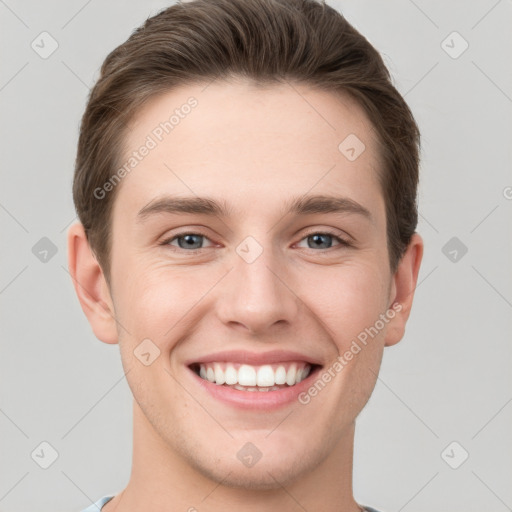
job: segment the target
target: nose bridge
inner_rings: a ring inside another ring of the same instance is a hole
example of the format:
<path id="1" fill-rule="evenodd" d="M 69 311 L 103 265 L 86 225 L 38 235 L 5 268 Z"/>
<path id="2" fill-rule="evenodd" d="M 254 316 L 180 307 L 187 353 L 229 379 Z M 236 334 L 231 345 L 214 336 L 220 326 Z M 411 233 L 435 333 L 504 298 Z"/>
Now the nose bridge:
<path id="1" fill-rule="evenodd" d="M 286 275 L 281 275 L 283 266 L 278 253 L 272 249 L 270 244 L 263 245 L 253 237 L 247 237 L 236 248 L 233 258 L 233 268 L 229 276 L 229 285 L 223 294 L 222 303 L 220 314 L 223 322 L 241 324 L 251 331 L 256 332 L 267 329 L 277 323 L 292 322 L 298 310 L 298 299 L 290 289 L 285 285 Z"/>

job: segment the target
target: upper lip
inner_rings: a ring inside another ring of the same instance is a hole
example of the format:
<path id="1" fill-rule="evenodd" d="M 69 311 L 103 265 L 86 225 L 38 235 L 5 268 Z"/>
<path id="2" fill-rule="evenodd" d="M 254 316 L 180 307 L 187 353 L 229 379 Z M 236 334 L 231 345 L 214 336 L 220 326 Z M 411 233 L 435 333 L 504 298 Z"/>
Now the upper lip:
<path id="1" fill-rule="evenodd" d="M 280 362 L 303 361 L 310 364 L 321 365 L 320 361 L 316 358 L 295 351 L 275 350 L 264 352 L 252 352 L 244 350 L 230 350 L 228 351 L 223 351 L 200 356 L 186 362 L 187 366 L 198 363 L 221 362 L 228 362 L 253 365 L 275 364 Z"/>

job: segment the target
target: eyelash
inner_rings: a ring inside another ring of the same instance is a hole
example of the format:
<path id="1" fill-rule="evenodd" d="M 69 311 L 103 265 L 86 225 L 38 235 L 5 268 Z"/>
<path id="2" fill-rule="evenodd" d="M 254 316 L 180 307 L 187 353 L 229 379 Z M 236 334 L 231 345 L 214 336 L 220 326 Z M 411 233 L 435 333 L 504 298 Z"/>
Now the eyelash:
<path id="1" fill-rule="evenodd" d="M 195 254 L 207 248 L 191 249 L 190 250 L 170 245 L 173 241 L 183 237 L 187 235 L 192 235 L 199 236 L 205 238 L 209 240 L 208 236 L 202 233 L 198 232 L 185 231 L 181 233 L 176 234 L 169 238 L 161 242 L 159 245 L 164 246 L 171 246 L 174 250 L 182 251 L 188 253 Z M 335 233 L 331 231 L 328 230 L 324 231 L 313 231 L 304 235 L 301 241 L 310 237 L 314 235 L 325 235 L 332 236 L 339 244 L 339 246 L 346 247 L 353 247 L 352 243 L 340 237 Z M 318 250 L 311 248 L 307 248 L 316 252 L 324 252 L 334 248 L 335 246 L 322 250 Z"/>

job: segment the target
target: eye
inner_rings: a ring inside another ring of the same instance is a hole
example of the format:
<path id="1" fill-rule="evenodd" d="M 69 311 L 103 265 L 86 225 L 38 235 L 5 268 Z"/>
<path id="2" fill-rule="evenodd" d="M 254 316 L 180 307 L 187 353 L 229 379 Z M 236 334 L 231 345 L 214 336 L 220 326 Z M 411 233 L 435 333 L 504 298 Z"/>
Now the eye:
<path id="1" fill-rule="evenodd" d="M 209 240 L 205 235 L 198 233 L 187 232 L 187 233 L 178 234 L 162 242 L 162 245 L 169 245 L 180 249 L 189 250 L 198 250 L 203 248 L 202 245 L 203 240 Z M 177 245 L 173 243 L 177 241 Z"/>
<path id="2" fill-rule="evenodd" d="M 174 247 L 189 252 L 197 251 L 206 248 L 202 245 L 206 239 L 210 243 L 209 247 L 214 245 L 206 236 L 200 233 L 188 232 L 184 232 L 176 235 L 161 242 L 161 245 Z M 312 249 L 328 249 L 334 246 L 343 246 L 350 247 L 351 243 L 335 234 L 328 232 L 312 232 L 303 238 L 299 244 L 305 240 L 307 244 L 307 248 Z"/>
<path id="3" fill-rule="evenodd" d="M 314 249 L 330 249 L 333 245 L 333 240 L 338 243 L 334 245 L 351 246 L 351 244 L 347 241 L 333 233 L 327 232 L 315 232 L 309 234 L 301 240 L 307 240 L 307 248 Z"/>

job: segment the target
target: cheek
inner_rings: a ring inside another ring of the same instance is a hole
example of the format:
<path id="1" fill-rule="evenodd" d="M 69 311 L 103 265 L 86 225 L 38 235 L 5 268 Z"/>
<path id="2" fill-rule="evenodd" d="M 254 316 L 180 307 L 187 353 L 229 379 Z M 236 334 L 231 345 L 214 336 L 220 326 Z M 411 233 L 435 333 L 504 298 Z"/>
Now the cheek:
<path id="1" fill-rule="evenodd" d="M 348 343 L 367 327 L 374 324 L 379 317 L 387 308 L 387 293 L 388 283 L 385 278 L 386 274 L 384 270 L 377 265 L 360 263 L 348 264 L 336 268 L 332 267 L 323 276 L 317 272 L 308 282 L 308 289 L 304 295 L 310 299 L 308 305 L 322 322 L 328 328 L 336 343 L 343 346 Z"/>
<path id="2" fill-rule="evenodd" d="M 197 293 L 191 292 L 186 277 L 178 272 L 171 272 L 144 266 L 144 261 L 139 261 L 130 268 L 129 278 L 119 281 L 117 287 L 116 314 L 119 325 L 119 348 L 128 383 L 139 405 L 149 417 L 155 418 L 159 416 L 158 408 L 164 404 L 177 403 L 180 399 L 179 386 L 174 385 L 168 356 L 185 332 L 190 332 L 188 312 L 197 301 Z M 160 397 L 155 395 L 155 389 L 167 389 Z M 145 360 L 145 354 L 150 354 Z"/>
<path id="3" fill-rule="evenodd" d="M 119 284 L 117 288 L 116 305 L 117 318 L 129 334 L 124 332 L 124 343 L 129 345 L 138 344 L 143 338 L 150 338 L 163 352 L 172 349 L 182 335 L 192 330 L 195 316 L 202 306 L 202 300 L 212 286 L 218 279 L 212 270 L 206 270 L 201 273 L 198 269 L 188 268 L 178 266 L 173 268 L 161 261 L 152 263 L 141 258 L 136 261 L 125 261 L 124 266 L 126 271 L 124 280 L 119 273 Z"/>

